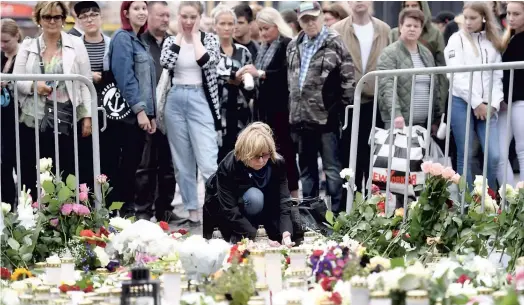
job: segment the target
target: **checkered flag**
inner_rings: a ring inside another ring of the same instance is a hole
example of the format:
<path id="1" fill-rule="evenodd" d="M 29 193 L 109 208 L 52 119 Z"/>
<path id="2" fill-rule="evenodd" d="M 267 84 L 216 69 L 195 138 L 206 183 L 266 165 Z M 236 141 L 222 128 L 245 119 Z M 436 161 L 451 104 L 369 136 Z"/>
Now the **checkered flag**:
<path id="1" fill-rule="evenodd" d="M 412 126 L 412 133 L 410 154 L 408 157 L 408 127 L 401 129 L 395 129 L 392 135 L 389 130 L 375 128 L 375 138 L 369 140 L 374 142 L 372 182 L 385 191 L 388 178 L 388 159 L 390 148 L 390 137 L 393 137 L 391 172 L 389 179 L 391 181 L 390 188 L 391 193 L 404 194 L 405 177 L 407 164 L 409 164 L 409 175 L 408 196 L 414 197 L 417 196 L 425 181 L 425 176 L 421 169 L 421 165 L 425 155 L 425 141 L 426 129 L 419 126 Z"/>

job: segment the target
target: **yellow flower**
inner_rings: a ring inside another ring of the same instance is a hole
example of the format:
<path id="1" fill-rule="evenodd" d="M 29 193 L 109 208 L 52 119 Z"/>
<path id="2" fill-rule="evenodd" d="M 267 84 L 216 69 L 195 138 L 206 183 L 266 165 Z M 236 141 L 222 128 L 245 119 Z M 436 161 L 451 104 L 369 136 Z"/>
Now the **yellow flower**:
<path id="1" fill-rule="evenodd" d="M 28 278 L 33 276 L 31 272 L 28 270 L 24 268 L 16 268 L 14 272 L 12 273 L 11 278 L 12 281 L 18 281 L 19 279 L 23 279 Z"/>
<path id="2" fill-rule="evenodd" d="M 248 263 L 248 259 L 246 258 L 245 257 L 242 261 L 243 264 L 247 264 Z"/>
<path id="3" fill-rule="evenodd" d="M 403 217 L 404 215 L 404 208 L 399 208 L 395 210 L 395 216 L 398 217 Z"/>

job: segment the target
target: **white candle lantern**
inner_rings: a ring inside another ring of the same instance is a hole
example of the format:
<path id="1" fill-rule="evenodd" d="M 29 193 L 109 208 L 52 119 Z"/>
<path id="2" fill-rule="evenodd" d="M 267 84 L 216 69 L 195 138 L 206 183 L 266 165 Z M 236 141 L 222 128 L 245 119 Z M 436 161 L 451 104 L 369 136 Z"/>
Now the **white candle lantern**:
<path id="1" fill-rule="evenodd" d="M 298 247 L 297 247 L 290 249 L 290 264 L 289 268 L 293 271 L 300 270 L 304 270 L 306 267 L 306 259 L 307 261 L 306 249 Z"/>
<path id="2" fill-rule="evenodd" d="M 46 281 L 51 285 L 60 285 L 62 276 L 61 263 L 47 263 L 46 268 Z"/>
<path id="3" fill-rule="evenodd" d="M 181 287 L 182 285 L 182 279 L 181 272 L 174 268 L 169 268 L 163 272 L 163 287 L 164 285 L 163 294 L 164 300 L 166 300 L 168 304 L 179 304 L 181 299 L 182 293 Z"/>
<path id="4" fill-rule="evenodd" d="M 258 295 L 264 299 L 265 304 L 271 304 L 271 299 L 268 285 L 264 283 L 265 284 L 257 284 L 255 287 L 258 294 Z"/>
<path id="5" fill-rule="evenodd" d="M 269 289 L 273 295 L 281 291 L 282 289 L 282 255 L 279 249 L 272 248 L 265 251 L 265 265 L 266 275 L 267 279 L 271 279 L 268 282 Z"/>
<path id="6" fill-rule="evenodd" d="M 287 282 L 288 284 L 288 288 L 291 290 L 298 290 L 301 292 L 307 292 L 308 290 L 306 281 L 299 279 L 291 279 Z"/>
<path id="7" fill-rule="evenodd" d="M 370 296 L 370 300 L 369 305 L 392 305 L 392 301 L 390 297 L 389 293 L 382 291 L 374 291 L 376 292 L 372 292 Z"/>
<path id="8" fill-rule="evenodd" d="M 266 270 L 265 263 L 266 265 L 264 254 L 265 254 L 264 250 L 254 249 L 256 250 L 251 251 L 250 253 L 250 257 L 252 257 L 253 265 L 257 278 L 256 284 L 265 284 L 266 282 Z"/>
<path id="9" fill-rule="evenodd" d="M 408 291 L 406 294 L 406 305 L 428 305 L 430 304 L 428 296 L 428 292 L 424 290 L 414 290 L 412 291 Z M 491 290 L 489 294 L 491 294 L 492 290 Z"/>
<path id="10" fill-rule="evenodd" d="M 316 233 L 312 231 L 309 231 L 304 233 L 304 244 L 311 245 L 313 244 L 317 236 L 317 234 Z"/>
<path id="11" fill-rule="evenodd" d="M 351 281 L 351 304 L 369 304 L 369 289 L 368 291 L 366 280 L 363 278 L 359 278 L 359 279 Z"/>
<path id="12" fill-rule="evenodd" d="M 70 257 L 66 257 L 68 258 L 62 258 L 61 261 L 61 282 L 67 282 L 65 283 L 71 282 L 75 282 L 75 263 L 74 258 Z"/>

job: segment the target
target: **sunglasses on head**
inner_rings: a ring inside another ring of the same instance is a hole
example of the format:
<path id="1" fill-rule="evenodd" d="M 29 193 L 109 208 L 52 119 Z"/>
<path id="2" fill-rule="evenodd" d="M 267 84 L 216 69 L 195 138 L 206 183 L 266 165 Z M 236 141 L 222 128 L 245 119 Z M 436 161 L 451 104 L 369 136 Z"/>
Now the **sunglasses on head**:
<path id="1" fill-rule="evenodd" d="M 41 16 L 44 21 L 49 22 L 52 20 L 54 20 L 56 22 L 62 21 L 64 18 L 64 16 L 60 15 L 43 15 Z"/>

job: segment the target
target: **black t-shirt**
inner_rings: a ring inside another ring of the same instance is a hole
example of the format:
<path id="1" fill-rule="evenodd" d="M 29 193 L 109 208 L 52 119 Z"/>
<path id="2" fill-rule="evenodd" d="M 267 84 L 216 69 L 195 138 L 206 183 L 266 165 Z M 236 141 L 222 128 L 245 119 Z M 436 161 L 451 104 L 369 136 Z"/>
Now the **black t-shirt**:
<path id="1" fill-rule="evenodd" d="M 234 43 L 237 43 L 247 48 L 250 52 L 251 53 L 253 62 L 255 62 L 258 52 L 259 48 L 260 50 L 260 45 L 252 40 L 247 44 L 243 44 L 234 39 Z"/>

